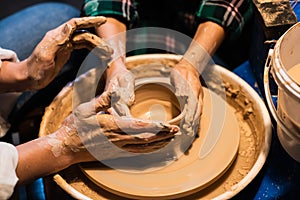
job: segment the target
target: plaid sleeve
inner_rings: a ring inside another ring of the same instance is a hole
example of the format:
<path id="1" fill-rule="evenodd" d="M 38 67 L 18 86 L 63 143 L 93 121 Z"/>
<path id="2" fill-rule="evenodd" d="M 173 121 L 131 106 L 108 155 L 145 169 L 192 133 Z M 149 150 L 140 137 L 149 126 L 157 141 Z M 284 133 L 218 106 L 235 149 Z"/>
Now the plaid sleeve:
<path id="1" fill-rule="evenodd" d="M 250 19 L 253 13 L 253 7 L 252 0 L 204 0 L 200 5 L 200 7 L 196 15 L 199 22 L 202 21 L 212 21 L 224 27 L 230 38 L 232 38 L 240 35 L 244 27 L 246 22 Z"/>
<path id="2" fill-rule="evenodd" d="M 130 26 L 136 22 L 137 18 L 137 13 L 134 5 L 131 0 L 85 0 L 85 2 L 83 6 L 83 11 L 86 16 L 112 16 L 117 18 L 121 20 L 129 26 Z"/>

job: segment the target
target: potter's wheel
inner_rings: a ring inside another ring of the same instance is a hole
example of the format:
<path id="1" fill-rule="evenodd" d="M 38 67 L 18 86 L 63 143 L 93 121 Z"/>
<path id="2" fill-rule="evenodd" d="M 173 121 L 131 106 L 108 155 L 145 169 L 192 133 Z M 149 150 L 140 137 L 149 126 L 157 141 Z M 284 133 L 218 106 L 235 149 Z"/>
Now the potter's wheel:
<path id="1" fill-rule="evenodd" d="M 199 137 L 195 139 L 189 151 L 188 155 L 182 155 L 178 160 L 150 172 L 146 171 L 137 171 L 126 168 L 126 170 L 118 170 L 109 168 L 102 165 L 81 165 L 81 169 L 87 176 L 90 179 L 99 186 L 117 195 L 138 199 L 143 198 L 164 198 L 168 197 L 177 198 L 199 191 L 213 182 L 222 175 L 231 164 L 235 158 L 238 150 L 240 136 L 239 131 L 239 126 L 236 118 L 234 114 L 234 110 L 217 95 L 208 89 L 204 89 L 204 108 L 200 126 Z M 216 126 L 220 126 L 221 133 L 218 138 L 213 149 L 204 156 L 199 155 L 205 141 L 214 143 L 214 141 L 207 141 L 206 137 L 211 134 L 216 134 Z M 220 110 L 219 105 L 225 105 L 226 112 L 225 117 L 230 123 L 222 121 L 217 121 Z"/>
<path id="2" fill-rule="evenodd" d="M 178 199 L 230 199 L 246 187 L 256 176 L 264 164 L 270 148 L 271 140 L 271 121 L 266 108 L 263 102 L 255 91 L 244 81 L 233 73 L 218 65 L 210 66 L 211 70 L 221 75 L 222 79 L 222 83 L 215 80 L 216 74 L 212 73 L 211 78 L 205 82 L 218 94 L 226 88 L 226 97 L 222 97 L 233 111 L 227 111 L 227 113 L 233 112 L 238 121 L 239 127 L 239 144 L 238 151 L 235 158 L 229 160 L 234 162 L 227 165 L 228 169 L 218 173 L 220 177 L 217 175 L 211 176 L 211 182 L 208 181 L 206 186 L 202 181 L 201 185 L 194 186 L 195 190 L 189 188 L 185 191 L 181 190 L 182 197 L 189 192 L 193 194 Z M 67 196 L 70 195 L 77 199 L 108 199 L 125 200 L 129 199 L 121 196 L 102 188 L 93 180 L 85 174 L 80 165 L 74 165 L 58 173 L 63 180 L 60 184 L 57 182 L 59 186 L 53 187 L 53 174 L 44 180 L 51 184 L 45 184 L 46 198 L 53 199 L 57 198 L 55 191 L 60 192 L 62 188 Z M 57 130 L 63 120 L 72 110 L 72 96 L 73 86 L 68 84 L 53 101 L 46 110 L 40 128 L 39 136 L 45 136 Z M 160 65 L 173 66 L 182 57 L 175 55 L 163 54 L 145 55 L 127 57 L 126 64 L 128 68 L 133 69 L 139 66 L 151 63 Z M 215 163 L 224 157 L 212 157 Z M 222 151 L 226 151 L 231 146 L 226 146 Z M 202 117 L 202 124 L 205 119 L 205 114 Z M 169 182 L 177 181 L 175 177 Z M 163 179 L 159 178 L 156 182 L 156 184 Z M 87 79 L 80 79 L 77 81 L 83 81 Z M 204 139 L 200 137 L 199 142 Z M 213 167 L 218 163 L 210 165 Z M 180 194 L 176 193 L 174 195 L 180 196 Z M 211 151 L 209 155 L 214 154 Z M 220 137 L 219 142 L 222 141 Z"/>

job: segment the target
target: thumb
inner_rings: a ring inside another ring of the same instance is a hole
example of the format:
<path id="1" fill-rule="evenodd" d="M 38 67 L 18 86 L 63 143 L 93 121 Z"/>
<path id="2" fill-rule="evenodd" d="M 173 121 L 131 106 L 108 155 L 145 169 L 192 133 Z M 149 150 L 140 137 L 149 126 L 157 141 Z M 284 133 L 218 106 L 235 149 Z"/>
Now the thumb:
<path id="1" fill-rule="evenodd" d="M 110 107 L 111 103 L 111 93 L 109 92 L 103 92 L 100 96 L 96 97 L 90 101 L 85 103 L 80 104 L 73 112 L 77 119 L 86 119 L 92 116 L 101 111 L 105 111 Z"/>
<path id="2" fill-rule="evenodd" d="M 94 101 L 95 99 L 95 110 L 96 112 L 105 111 L 109 108 L 111 107 L 111 102 L 112 92 L 104 91 L 106 92 L 103 92 L 100 96 L 95 98 Z"/>

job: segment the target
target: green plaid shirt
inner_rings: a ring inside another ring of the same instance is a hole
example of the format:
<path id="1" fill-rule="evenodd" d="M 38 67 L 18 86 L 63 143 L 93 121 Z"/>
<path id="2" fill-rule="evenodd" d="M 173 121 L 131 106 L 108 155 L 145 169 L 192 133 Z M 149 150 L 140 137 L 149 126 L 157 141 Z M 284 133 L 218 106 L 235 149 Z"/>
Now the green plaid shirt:
<path id="1" fill-rule="evenodd" d="M 252 0 L 205 0 L 201 1 L 197 0 L 86 0 L 83 9 L 86 16 L 112 16 L 117 17 L 122 20 L 127 24 L 128 28 L 140 26 L 156 26 L 174 29 L 189 35 L 194 31 L 196 26 L 202 21 L 206 21 L 207 20 L 215 22 L 224 27 L 229 36 L 238 37 L 243 29 L 247 20 L 251 18 L 253 10 Z"/>
<path id="2" fill-rule="evenodd" d="M 225 40 L 231 50 L 234 44 L 243 45 L 238 41 L 245 26 L 252 16 L 253 12 L 253 7 L 252 0 L 85 0 L 83 8 L 83 14 L 87 16 L 109 16 L 117 18 L 125 23 L 128 29 L 140 27 L 161 27 L 177 31 L 186 35 L 192 38 L 199 23 L 206 21 L 212 21 L 224 27 L 227 35 Z M 168 33 L 164 34 L 146 33 L 150 30 L 144 29 L 136 37 L 127 39 L 127 48 L 131 41 L 134 49 L 139 49 L 140 46 L 143 46 L 142 42 L 147 42 L 153 44 L 157 43 L 158 47 L 167 51 L 180 54 L 184 53 L 187 47 L 180 43 L 178 39 Z M 240 55 L 235 54 L 233 58 L 227 55 L 229 53 L 226 49 L 222 54 L 226 55 L 225 59 L 235 60 Z M 144 51 L 142 49 L 132 54 L 151 53 L 149 49 Z M 164 44 L 164 47 L 158 46 Z"/>

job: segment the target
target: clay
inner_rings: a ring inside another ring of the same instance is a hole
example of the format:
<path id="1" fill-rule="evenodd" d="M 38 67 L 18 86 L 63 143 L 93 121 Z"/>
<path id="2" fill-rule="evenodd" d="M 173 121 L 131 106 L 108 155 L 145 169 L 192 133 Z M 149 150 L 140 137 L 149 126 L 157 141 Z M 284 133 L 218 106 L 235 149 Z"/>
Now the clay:
<path id="1" fill-rule="evenodd" d="M 96 183 L 114 193 L 140 199 L 141 196 L 148 196 L 154 199 L 163 199 L 167 197 L 182 197 L 204 188 L 215 181 L 229 168 L 236 156 L 238 149 L 240 139 L 238 122 L 234 113 L 234 109 L 226 105 L 226 119 L 232 123 L 220 123 L 213 120 L 217 117 L 219 110 L 215 108 L 214 104 L 222 104 L 222 99 L 215 94 L 204 89 L 204 113 L 201 120 L 199 132 L 199 138 L 196 138 L 188 152 L 176 160 L 170 160 L 170 163 L 161 163 L 153 162 L 139 168 L 127 162 L 124 168 L 112 169 L 96 165 L 88 167 L 82 164 L 82 169 L 87 176 Z M 222 126 L 220 138 L 216 142 L 212 151 L 205 156 L 200 158 L 200 153 L 208 136 L 215 133 L 216 126 Z M 135 158 L 131 161 L 138 162 Z M 145 157 L 144 163 L 148 159 Z M 161 181 L 157 182 L 158 178 Z M 151 173 L 148 172 L 150 168 Z"/>
<path id="2" fill-rule="evenodd" d="M 180 110 L 179 103 L 176 97 L 172 92 L 172 91 L 165 86 L 158 84 L 147 84 L 143 85 L 135 90 L 136 102 L 131 106 L 130 110 L 133 117 L 144 119 L 164 121 L 168 121 L 172 119 L 180 114 Z"/>
<path id="3" fill-rule="evenodd" d="M 260 146 L 260 141 L 257 141 L 257 136 L 255 132 L 256 128 L 251 127 L 247 121 L 249 118 L 245 119 L 244 115 L 246 110 L 250 108 L 253 109 L 251 100 L 248 99 L 240 88 L 234 86 L 227 81 L 222 87 L 226 87 L 227 99 L 230 107 L 233 111 L 238 121 L 240 132 L 240 142 L 238 151 L 238 155 L 231 166 L 224 175 L 219 178 L 218 180 L 208 187 L 194 194 L 181 198 L 184 199 L 188 198 L 193 199 L 197 199 L 202 198 L 207 199 L 211 199 L 217 196 L 233 189 L 232 187 L 241 180 L 248 174 L 256 160 L 257 154 L 259 150 L 257 146 Z M 113 194 L 98 186 L 96 186 L 91 182 L 88 179 L 85 175 L 80 173 L 80 169 L 76 169 L 76 166 L 74 170 L 74 168 L 68 171 L 61 173 L 63 174 L 67 173 L 66 178 L 67 176 L 69 184 L 79 191 L 88 196 L 94 199 L 127 199 L 127 198 L 118 196 Z M 72 170 L 77 171 L 73 174 Z M 250 114 L 250 119 L 252 116 Z"/>
<path id="4" fill-rule="evenodd" d="M 181 132 L 190 136 L 190 137 L 194 137 L 197 131 L 192 128 L 197 127 L 199 126 L 195 121 L 196 117 L 198 121 L 197 115 L 195 118 L 195 113 L 198 108 L 198 104 L 197 99 L 198 99 L 194 94 L 190 85 L 181 75 L 176 72 L 172 71 L 172 67 L 170 65 L 176 64 L 171 61 L 163 60 L 162 63 L 145 63 L 131 69 L 129 68 L 134 75 L 136 80 L 136 84 L 141 84 L 149 82 L 160 83 L 166 84 L 171 90 L 175 94 L 174 97 L 178 100 L 181 107 L 181 112 L 184 117 L 183 123 L 181 127 Z M 177 84 L 171 84 L 171 75 L 177 82 Z M 179 121 L 176 119 L 177 123 Z"/>
<path id="5" fill-rule="evenodd" d="M 64 154 L 66 150 L 66 149 L 62 141 L 58 139 L 55 138 L 53 134 L 52 136 L 47 136 L 46 140 L 47 140 L 48 145 L 50 145 L 51 149 L 52 152 L 55 157 L 58 157 Z"/>
<path id="6" fill-rule="evenodd" d="M 256 170 L 260 168 L 260 164 L 256 163 L 261 151 L 263 151 L 264 156 L 268 150 L 268 148 L 263 146 L 271 140 L 266 137 L 266 130 L 269 130 L 265 123 L 256 99 L 254 99 L 240 82 L 232 79 L 231 75 L 226 73 L 222 78 L 223 84 L 213 80 L 215 76 L 214 74 L 211 82 L 206 84 L 217 93 L 219 92 L 235 115 L 238 121 L 240 133 L 240 139 L 238 153 L 236 158 L 230 167 L 218 180 L 206 188 L 198 192 L 182 198 L 183 199 L 211 199 L 223 195 L 223 199 L 227 199 L 233 196 L 237 192 L 251 181 L 256 174 Z M 85 174 L 80 172 L 80 168 L 77 166 L 73 166 L 77 170 L 75 173 L 70 169 L 60 172 L 67 180 L 69 184 L 82 193 L 95 199 L 128 199 L 126 198 L 115 195 L 96 185 L 87 178 Z M 157 69 L 152 71 L 155 76 L 167 77 L 170 71 L 170 66 L 172 66 L 178 61 L 178 57 L 166 56 L 157 56 L 149 56 L 141 58 L 137 57 L 127 61 L 127 66 L 133 73 L 135 68 L 142 66 L 148 66 L 150 65 Z M 42 125 L 41 134 L 45 134 L 45 130 L 55 125 L 54 119 L 49 118 L 49 113 L 43 121 Z M 63 105 L 57 106 L 53 105 L 58 109 L 62 109 Z M 264 160 L 261 157 L 259 163 L 263 164 Z M 54 108 L 53 107 L 48 110 L 48 112 L 53 112 Z M 152 75 L 144 74 L 146 78 Z M 137 74 L 141 78 L 143 73 Z M 223 95 L 225 89 L 227 95 Z M 243 179 L 243 185 L 239 184 Z M 63 98 L 65 99 L 71 95 L 69 95 Z M 230 125 L 230 121 L 226 123 Z M 255 164 L 255 169 L 252 169 Z"/>
<path id="7" fill-rule="evenodd" d="M 291 77 L 296 83 L 300 85 L 300 63 L 290 68 L 288 71 L 289 76 L 291 76 Z"/>

